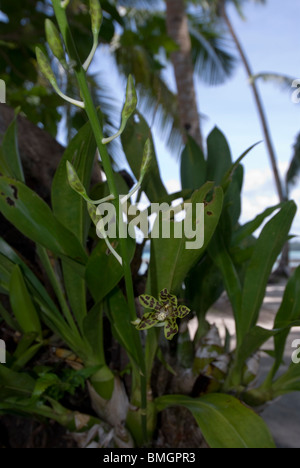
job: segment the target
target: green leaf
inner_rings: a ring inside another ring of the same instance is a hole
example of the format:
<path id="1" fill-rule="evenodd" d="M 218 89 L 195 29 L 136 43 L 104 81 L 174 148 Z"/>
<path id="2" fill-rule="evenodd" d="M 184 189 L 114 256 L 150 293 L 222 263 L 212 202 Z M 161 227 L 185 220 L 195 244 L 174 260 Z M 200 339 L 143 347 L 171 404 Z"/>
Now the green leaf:
<path id="1" fill-rule="evenodd" d="M 33 273 L 28 267 L 9 246 L 4 240 L 0 238 L 0 250 L 3 254 L 0 253 L 0 281 L 1 279 L 1 265 L 4 258 L 6 262 L 6 268 L 5 273 L 7 277 L 7 290 L 9 293 L 9 283 L 11 274 L 15 267 L 15 263 L 21 266 L 30 294 L 34 300 L 40 307 L 40 316 L 43 321 L 51 330 L 57 334 L 78 354 L 84 351 L 78 332 L 78 330 L 74 336 L 73 332 L 66 323 L 62 315 L 44 288 Z"/>
<path id="2" fill-rule="evenodd" d="M 33 332 L 37 333 L 38 337 L 41 338 L 42 337 L 42 333 L 40 321 L 36 310 L 28 291 L 19 266 L 15 266 L 11 276 L 10 285 L 10 301 L 13 312 L 16 318 L 24 333 L 29 333 Z"/>
<path id="3" fill-rule="evenodd" d="M 227 171 L 231 169 L 232 165 L 231 153 L 227 142 L 224 136 L 221 131 L 216 127 L 210 134 L 207 140 L 207 168 L 206 181 L 214 181 L 216 185 L 220 185 L 222 183 L 224 175 Z"/>
<path id="4" fill-rule="evenodd" d="M 57 375 L 52 373 L 48 373 L 43 375 L 37 379 L 35 385 L 32 397 L 37 398 L 41 397 L 50 386 L 56 385 L 60 383 L 60 379 Z"/>
<path id="5" fill-rule="evenodd" d="M 57 170 L 52 185 L 52 190 L 51 195 L 53 211 L 58 220 L 76 236 L 84 248 L 86 242 L 90 221 L 87 212 L 86 202 L 69 186 L 66 163 L 71 162 L 74 167 L 78 181 L 83 189 L 90 187 L 92 173 L 95 161 L 96 147 L 95 139 L 89 123 L 86 123 L 79 131 L 69 144 L 65 152 Z M 69 265 L 63 262 L 63 273 L 66 290 L 71 308 L 80 326 L 82 325 L 82 321 L 86 315 L 86 288 L 84 279 Z"/>
<path id="6" fill-rule="evenodd" d="M 222 275 L 219 269 L 207 254 L 193 269 L 191 269 L 185 281 L 186 291 L 186 296 L 189 298 L 192 309 L 196 311 L 198 317 L 204 317 L 209 308 L 214 304 L 221 295 L 224 289 Z"/>
<path id="7" fill-rule="evenodd" d="M 53 87 L 57 87 L 57 82 L 55 76 L 51 67 L 50 62 L 48 58 L 41 49 L 40 47 L 36 47 L 36 56 L 39 67 L 42 73 L 49 81 Z"/>
<path id="8" fill-rule="evenodd" d="M 66 66 L 65 54 L 61 38 L 58 30 L 52 21 L 48 18 L 45 21 L 45 28 L 46 38 L 51 50 L 54 55 L 60 62 L 65 68 Z"/>
<path id="9" fill-rule="evenodd" d="M 124 104 L 121 115 L 121 123 L 119 131 L 114 135 L 110 137 L 102 139 L 102 143 L 106 144 L 109 143 L 121 135 L 124 131 L 127 123 L 129 119 L 135 110 L 137 105 L 137 96 L 132 75 L 129 75 L 127 83 L 125 103 Z"/>
<path id="10" fill-rule="evenodd" d="M 200 189 L 194 192 L 191 199 L 191 203 L 193 207 L 193 212 L 192 225 L 194 231 L 196 226 L 201 226 L 201 224 L 195 224 L 204 222 L 204 243 L 202 247 L 192 248 L 188 244 L 191 240 L 184 236 L 183 222 L 177 222 L 157 219 L 154 226 L 159 223 L 163 232 L 170 228 L 170 234 L 169 238 L 164 238 L 160 234 L 159 238 L 152 238 L 151 245 L 151 252 L 148 281 L 147 286 L 147 291 L 157 298 L 160 290 L 166 288 L 174 293 L 181 284 L 190 270 L 201 257 L 205 251 L 218 223 L 222 209 L 223 199 L 223 192 L 221 188 L 216 188 L 214 194 L 213 198 L 210 202 L 205 204 L 204 211 L 204 220 L 195 220 L 195 207 L 197 203 L 204 203 L 206 196 L 212 187 L 212 183 L 207 183 Z M 182 234 L 181 238 L 174 238 L 174 226 L 181 229 Z"/>
<path id="11" fill-rule="evenodd" d="M 276 215 L 266 224 L 259 237 L 255 246 L 251 260 L 247 269 L 243 288 L 241 314 L 241 319 L 239 325 L 239 332 L 242 337 L 256 324 L 258 317 L 260 308 L 264 298 L 266 286 L 273 266 L 281 251 L 287 239 L 290 228 L 297 209 L 295 202 L 291 201 L 286 203 Z"/>
<path id="12" fill-rule="evenodd" d="M 127 122 L 135 110 L 137 105 L 137 96 L 136 92 L 132 75 L 129 75 L 127 83 L 126 93 L 126 97 L 124 105 L 122 111 L 122 120 L 121 129 L 124 129 Z"/>
<path id="13" fill-rule="evenodd" d="M 28 373 L 23 372 L 21 373 L 13 371 L 4 365 L 0 365 L 0 392 L 1 400 L 6 396 L 12 396 L 13 394 L 26 395 L 30 396 L 34 388 L 34 378 L 30 377 Z"/>
<path id="14" fill-rule="evenodd" d="M 234 175 L 240 164 L 242 161 L 253 148 L 257 146 L 260 142 L 258 142 L 253 145 L 246 150 L 232 165 L 230 169 L 226 172 L 223 178 L 222 183 L 221 185 L 224 191 L 226 191 L 228 186 L 232 180 Z"/>
<path id="15" fill-rule="evenodd" d="M 139 348 L 135 345 L 139 340 L 139 332 L 135 328 L 130 321 L 130 314 L 128 309 L 128 305 L 121 291 L 117 288 L 108 295 L 108 308 L 106 312 L 117 340 L 124 348 L 129 356 L 138 368 L 141 363 L 143 357 L 138 355 L 136 350 Z"/>
<path id="16" fill-rule="evenodd" d="M 206 162 L 202 151 L 195 141 L 192 137 L 188 136 L 188 140 L 186 145 L 184 149 L 181 156 L 181 181 L 182 189 L 189 189 L 196 190 L 204 184 L 206 180 Z"/>
<path id="17" fill-rule="evenodd" d="M 105 358 L 103 346 L 103 303 L 97 303 L 88 313 L 83 322 L 83 331 L 85 339 L 87 340 L 91 348 L 92 352 L 96 359 L 96 362 L 99 362 L 99 364 L 104 365 L 105 363 Z"/>
<path id="18" fill-rule="evenodd" d="M 258 326 L 254 326 L 243 338 L 243 340 L 239 348 L 237 349 L 234 360 L 234 367 L 230 377 L 232 386 L 237 386 L 240 384 L 242 376 L 241 374 L 244 366 L 247 359 L 260 349 L 261 346 L 269 339 L 281 332 L 281 330 L 269 330 Z"/>
<path id="19" fill-rule="evenodd" d="M 100 30 L 103 18 L 103 15 L 99 0 L 91 0 L 89 1 L 90 7 L 90 12 L 92 27 L 92 32 L 94 36 L 98 37 Z"/>
<path id="20" fill-rule="evenodd" d="M 242 371 L 244 365 L 247 359 L 260 349 L 263 344 L 271 338 L 275 336 L 275 344 L 278 338 L 284 337 L 284 345 L 289 332 L 292 327 L 296 327 L 300 325 L 300 321 L 294 320 L 296 321 L 287 321 L 282 323 L 282 327 L 275 328 L 270 330 L 257 326 L 253 327 L 244 337 L 242 343 L 236 352 L 235 359 L 233 384 L 239 385 Z M 283 352 L 276 355 L 275 351 L 275 355 L 278 359 L 278 366 L 276 371 L 281 363 Z M 265 383 L 264 387 L 268 386 Z M 268 378 L 266 382 L 270 380 Z M 298 315 L 300 316 L 299 312 Z"/>
<path id="21" fill-rule="evenodd" d="M 241 342 L 241 337 L 240 324 L 242 319 L 241 316 L 242 289 L 239 277 L 234 264 L 229 253 L 223 237 L 223 233 L 219 226 L 218 226 L 212 239 L 208 247 L 208 251 L 211 258 L 222 274 L 226 291 L 231 302 L 234 314 L 238 344 Z"/>
<path id="22" fill-rule="evenodd" d="M 90 380 L 94 388 L 101 397 L 107 400 L 111 399 L 114 388 L 114 379 L 115 379 L 114 375 L 107 365 L 103 365 L 97 372 L 95 372 L 92 376 Z"/>
<path id="23" fill-rule="evenodd" d="M 74 235 L 59 222 L 53 214 L 48 205 L 34 192 L 21 182 L 2 176 L 0 179 L 0 209 L 3 215 L 21 232 L 35 242 L 40 244 L 47 248 L 56 254 L 65 257 L 69 257 L 79 263 L 85 263 L 86 259 L 86 253 Z"/>
<path id="24" fill-rule="evenodd" d="M 23 369 L 28 362 L 35 356 L 40 349 L 42 347 L 43 343 L 36 343 L 24 351 L 22 355 L 19 356 L 17 360 L 13 362 L 12 369 L 15 370 L 19 370 Z"/>
<path id="25" fill-rule="evenodd" d="M 102 240 L 99 240 L 88 261 L 86 267 L 86 274 L 85 276 L 87 284 L 95 302 L 99 302 L 109 294 L 122 278 L 124 274 L 124 272 L 120 264 L 115 259 L 113 255 L 108 251 L 106 243 Z M 135 249 L 135 241 L 129 237 L 127 242 L 130 261 L 133 257 Z M 114 246 L 116 250 L 120 255 L 120 246 L 119 244 Z"/>
<path id="26" fill-rule="evenodd" d="M 25 179 L 18 146 L 17 135 L 17 117 L 16 115 L 6 131 L 3 137 L 0 155 L 0 172 L 6 176 L 11 177 L 25 183 Z"/>
<path id="27" fill-rule="evenodd" d="M 241 214 L 241 195 L 243 183 L 244 175 L 244 171 L 243 166 L 239 165 L 234 172 L 230 184 L 227 188 L 225 193 L 224 202 L 224 209 L 226 206 L 226 213 L 223 209 L 225 215 L 228 217 L 231 222 L 230 230 L 230 234 L 232 234 L 232 230 L 236 227 Z"/>
<path id="28" fill-rule="evenodd" d="M 141 166 L 139 182 L 142 183 L 143 180 L 151 165 L 151 163 L 153 156 L 153 146 L 151 140 L 148 138 L 146 141 L 144 148 L 143 156 Z"/>
<path id="29" fill-rule="evenodd" d="M 230 395 L 222 394 L 211 394 L 195 399 L 181 395 L 168 395 L 157 398 L 155 402 L 159 411 L 171 406 L 183 406 L 190 410 L 197 422 L 206 441 L 211 448 L 276 448 L 271 435 L 264 421 L 253 411 L 244 405 L 238 400 Z"/>
<path id="30" fill-rule="evenodd" d="M 160 176 L 157 160 L 155 156 L 154 145 L 150 129 L 144 117 L 136 111 L 134 115 L 128 121 L 126 128 L 122 134 L 122 144 L 127 160 L 136 179 L 139 180 L 140 176 L 144 150 L 146 140 L 149 138 L 153 149 L 153 154 L 149 169 L 143 180 L 142 187 L 150 201 L 153 202 L 158 201 L 168 195 Z"/>
<path id="31" fill-rule="evenodd" d="M 13 249 L 0 237 L 0 282 L 1 280 L 1 267 L 5 260 L 5 271 L 7 279 L 7 291 L 9 291 L 9 283 L 12 271 L 15 267 L 15 264 L 19 265 L 22 269 L 23 274 L 26 279 L 30 294 L 34 297 L 35 301 L 42 307 L 43 311 L 46 311 L 51 315 L 55 316 L 60 322 L 64 323 L 62 319 L 59 311 L 45 289 L 27 265 L 21 259 Z"/>

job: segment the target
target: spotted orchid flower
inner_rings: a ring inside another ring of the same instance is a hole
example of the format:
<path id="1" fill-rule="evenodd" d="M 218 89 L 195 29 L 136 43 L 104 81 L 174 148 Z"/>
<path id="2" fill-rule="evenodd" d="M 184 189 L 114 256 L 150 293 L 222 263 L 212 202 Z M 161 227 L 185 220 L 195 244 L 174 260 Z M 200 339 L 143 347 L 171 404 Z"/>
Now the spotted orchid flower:
<path id="1" fill-rule="evenodd" d="M 177 297 L 170 294 L 166 288 L 159 293 L 159 300 L 158 300 L 151 296 L 146 294 L 139 296 L 139 300 L 142 306 L 146 309 L 152 309 L 152 312 L 147 312 L 143 315 L 142 319 L 135 323 L 137 330 L 145 330 L 157 326 L 164 326 L 164 334 L 167 340 L 171 340 L 178 331 L 178 326 L 176 322 L 176 318 L 183 318 L 190 313 L 190 309 L 183 305 L 177 306 Z"/>

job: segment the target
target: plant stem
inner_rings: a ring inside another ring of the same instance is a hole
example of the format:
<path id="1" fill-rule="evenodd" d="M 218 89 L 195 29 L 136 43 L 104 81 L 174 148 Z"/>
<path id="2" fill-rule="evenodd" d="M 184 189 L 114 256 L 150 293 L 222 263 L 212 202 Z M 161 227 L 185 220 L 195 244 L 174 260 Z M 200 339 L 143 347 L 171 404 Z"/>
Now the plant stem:
<path id="1" fill-rule="evenodd" d="M 60 0 L 52 0 L 55 15 L 65 43 L 68 54 L 71 60 L 75 62 L 74 70 L 85 106 L 85 110 L 95 137 L 98 149 L 100 153 L 110 192 L 114 197 L 114 203 L 116 210 L 116 218 L 118 223 L 120 210 L 119 203 L 119 198 L 114 175 L 106 145 L 102 143 L 103 135 L 102 127 L 88 87 L 85 71 L 81 63 L 68 23 L 65 10 L 61 6 Z M 127 298 L 130 314 L 130 321 L 136 320 L 136 312 L 130 264 L 127 249 L 127 239 L 120 237 L 121 256 L 122 256 Z M 147 392 L 146 373 L 144 355 L 141 341 L 137 333 L 133 333 L 134 342 L 140 357 L 141 377 L 141 399 L 142 425 L 145 442 L 147 437 L 147 418 L 146 414 L 147 408 Z"/>

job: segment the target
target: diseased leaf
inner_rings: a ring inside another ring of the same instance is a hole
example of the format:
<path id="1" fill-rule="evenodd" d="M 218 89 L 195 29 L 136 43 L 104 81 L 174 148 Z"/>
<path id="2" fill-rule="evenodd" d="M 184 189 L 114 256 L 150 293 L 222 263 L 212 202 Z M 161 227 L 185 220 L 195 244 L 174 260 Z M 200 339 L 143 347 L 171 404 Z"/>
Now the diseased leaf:
<path id="1" fill-rule="evenodd" d="M 86 261 L 86 253 L 74 235 L 58 221 L 46 203 L 34 192 L 21 182 L 15 180 L 4 176 L 0 176 L 0 209 L 2 213 L 16 228 L 33 241 L 42 245 L 56 254 L 63 257 L 68 257 L 83 265 Z"/>

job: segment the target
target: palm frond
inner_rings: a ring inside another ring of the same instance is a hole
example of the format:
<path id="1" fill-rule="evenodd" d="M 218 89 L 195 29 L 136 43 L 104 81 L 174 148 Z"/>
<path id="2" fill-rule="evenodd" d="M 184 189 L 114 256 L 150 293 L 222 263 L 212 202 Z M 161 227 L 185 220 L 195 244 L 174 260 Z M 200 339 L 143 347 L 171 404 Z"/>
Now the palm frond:
<path id="1" fill-rule="evenodd" d="M 242 19 L 246 19 L 245 18 L 243 11 L 243 7 L 245 2 L 249 0 L 228 0 L 227 1 L 227 3 L 233 3 L 239 15 Z M 266 0 L 250 0 L 253 3 L 263 5 L 266 3 Z"/>
<path id="2" fill-rule="evenodd" d="M 278 86 L 284 91 L 290 91 L 295 78 L 277 73 L 263 72 L 264 73 L 259 73 L 252 76 L 251 78 L 251 82 L 262 80 L 265 82 L 269 82 L 274 84 Z"/>
<path id="3" fill-rule="evenodd" d="M 200 24 L 196 25 L 190 24 L 190 32 L 192 43 L 192 55 L 195 67 L 195 70 L 201 80 L 211 85 L 222 84 L 227 78 L 231 76 L 236 64 L 236 59 L 229 51 L 231 44 L 228 38 L 217 32 Z"/>
<path id="4" fill-rule="evenodd" d="M 153 83 L 150 89 L 139 85 L 140 106 L 141 112 L 150 117 L 150 124 L 153 124 L 157 130 L 159 135 L 163 141 L 166 141 L 167 146 L 174 156 L 180 157 L 182 143 L 182 136 L 180 128 L 177 99 L 176 95 L 172 93 L 161 76 L 159 75 L 153 77 Z"/>
<path id="5" fill-rule="evenodd" d="M 115 51 L 114 56 L 117 66 L 122 75 L 126 77 L 130 74 L 134 76 L 140 100 L 140 110 L 147 115 L 149 124 L 153 123 L 162 137 L 166 138 L 168 146 L 172 152 L 179 152 L 182 143 L 176 96 L 171 91 L 165 82 L 162 76 L 163 68 L 159 61 L 155 60 L 151 54 L 144 48 L 133 44 L 123 45 Z"/>
<path id="6" fill-rule="evenodd" d="M 163 3 L 162 0 L 117 0 L 117 2 L 116 2 L 118 6 L 122 6 L 126 8 L 145 9 L 149 9 L 154 10 L 154 9 L 162 7 Z"/>

